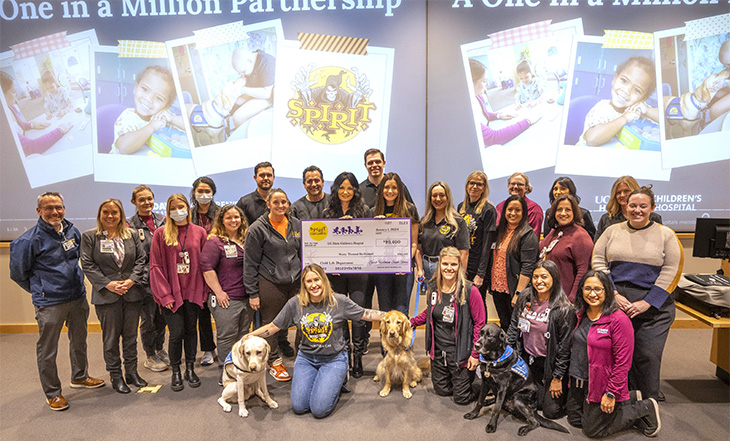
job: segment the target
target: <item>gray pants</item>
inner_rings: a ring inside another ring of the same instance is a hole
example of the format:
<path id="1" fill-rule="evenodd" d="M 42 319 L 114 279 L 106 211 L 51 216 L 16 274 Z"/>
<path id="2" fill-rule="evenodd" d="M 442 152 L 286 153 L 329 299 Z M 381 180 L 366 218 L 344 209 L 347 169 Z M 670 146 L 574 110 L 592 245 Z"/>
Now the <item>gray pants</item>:
<path id="1" fill-rule="evenodd" d="M 235 343 L 244 335 L 249 332 L 252 320 L 252 311 L 248 304 L 248 299 L 240 300 L 230 300 L 228 308 L 224 308 L 214 302 L 215 296 L 212 292 L 209 296 L 208 305 L 209 309 L 215 320 L 218 349 L 218 361 L 220 366 L 223 366 L 223 362 Z"/>
<path id="2" fill-rule="evenodd" d="M 61 384 L 58 374 L 56 362 L 60 333 L 65 322 L 68 329 L 70 363 L 71 367 L 71 381 L 84 381 L 88 376 L 87 347 L 86 343 L 89 308 L 87 298 L 83 296 L 76 300 L 54 306 L 35 306 L 35 316 L 39 330 L 39 338 L 37 342 L 37 362 L 40 379 L 45 394 L 48 399 L 61 395 Z"/>
<path id="3" fill-rule="evenodd" d="M 120 299 L 113 303 L 95 305 L 96 313 L 100 321 L 102 332 L 103 352 L 106 368 L 111 377 L 121 378 L 122 374 L 122 363 L 119 348 L 121 338 L 122 346 L 122 353 L 124 360 L 124 369 L 127 374 L 137 372 L 137 333 L 142 305 L 142 301 L 130 302 Z"/>

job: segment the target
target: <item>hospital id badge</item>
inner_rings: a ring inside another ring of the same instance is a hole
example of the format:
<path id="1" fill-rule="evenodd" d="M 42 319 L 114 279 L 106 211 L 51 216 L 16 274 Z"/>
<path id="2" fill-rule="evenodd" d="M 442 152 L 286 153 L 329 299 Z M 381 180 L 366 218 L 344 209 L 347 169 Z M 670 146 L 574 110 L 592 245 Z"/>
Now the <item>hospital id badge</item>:
<path id="1" fill-rule="evenodd" d="M 238 256 L 237 250 L 235 245 L 224 245 L 224 250 L 227 258 L 237 258 Z"/>
<path id="2" fill-rule="evenodd" d="M 114 245 L 112 240 L 106 239 L 102 239 L 100 242 L 100 252 L 102 253 L 109 254 L 113 253 L 114 249 Z"/>
<path id="3" fill-rule="evenodd" d="M 443 321 L 446 323 L 453 323 L 454 321 L 454 308 L 451 306 L 445 306 L 443 310 Z"/>
<path id="4" fill-rule="evenodd" d="M 529 333 L 530 328 L 531 324 L 528 320 L 524 318 L 520 318 L 519 320 L 518 327 L 522 333 Z"/>
<path id="5" fill-rule="evenodd" d="M 73 239 L 67 239 L 62 242 L 62 244 L 64 251 L 68 251 L 74 249 L 75 247 L 75 240 Z"/>
<path id="6" fill-rule="evenodd" d="M 180 274 L 188 274 L 190 269 L 190 265 L 188 264 L 184 264 L 180 263 L 178 264 L 177 265 L 177 273 Z"/>
<path id="7" fill-rule="evenodd" d="M 138 231 L 140 241 L 144 241 L 145 239 L 144 229 L 139 228 Z"/>

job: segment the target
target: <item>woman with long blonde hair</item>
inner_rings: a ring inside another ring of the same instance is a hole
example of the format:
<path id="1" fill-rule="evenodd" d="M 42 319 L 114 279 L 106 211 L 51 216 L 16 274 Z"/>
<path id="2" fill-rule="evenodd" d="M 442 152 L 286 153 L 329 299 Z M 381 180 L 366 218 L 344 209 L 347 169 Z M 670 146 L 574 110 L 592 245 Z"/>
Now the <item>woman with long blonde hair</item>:
<path id="1" fill-rule="evenodd" d="M 602 215 L 596 228 L 594 240 L 595 242 L 609 226 L 619 223 L 628 221 L 628 195 L 641 187 L 633 176 L 624 175 L 616 179 L 612 186 L 609 199 L 606 208 L 607 212 Z M 659 214 L 652 212 L 650 216 L 651 221 L 661 224 L 663 220 Z"/>
<path id="2" fill-rule="evenodd" d="M 418 247 L 416 261 L 418 269 L 417 274 L 419 278 L 423 277 L 427 280 L 431 279 L 437 267 L 439 253 L 444 247 L 453 246 L 459 250 L 464 268 L 468 262 L 470 245 L 468 226 L 460 214 L 454 209 L 452 193 L 448 185 L 442 181 L 436 181 L 428 188 L 426 211 L 420 222 Z"/>
<path id="3" fill-rule="evenodd" d="M 348 297 L 334 292 L 323 269 L 318 264 L 310 264 L 303 268 L 298 294 L 288 301 L 272 322 L 250 333 L 249 336 L 271 337 L 281 330 L 285 330 L 296 325 L 303 336 L 295 363 L 291 391 L 291 402 L 293 410 L 296 414 L 311 412 L 314 417 L 321 418 L 328 416 L 337 404 L 342 387 L 346 379 L 348 367 L 347 343 L 344 336 L 348 320 L 379 321 L 384 316 L 384 312 L 362 308 Z"/>
<path id="4" fill-rule="evenodd" d="M 413 328 L 426 324 L 425 347 L 431 361 L 431 373 L 434 390 L 439 396 L 452 396 L 456 404 L 468 404 L 476 398 L 471 387 L 479 361 L 479 355 L 474 349 L 474 344 L 486 319 L 485 305 L 478 290 L 466 277 L 460 251 L 453 247 L 444 247 L 439 254 L 438 269 L 428 285 L 427 296 L 427 306 L 420 314 L 409 320 Z"/>
<path id="5" fill-rule="evenodd" d="M 190 206 L 184 195 L 177 193 L 168 198 L 166 206 L 166 224 L 153 236 L 150 254 L 150 284 L 155 300 L 161 307 L 170 332 L 168 350 L 172 372 L 171 387 L 173 391 L 181 391 L 184 387 L 180 369 L 183 345 L 185 349 L 186 370 L 184 376 L 190 387 L 200 387 L 200 380 L 194 371 L 197 345 L 197 328 L 198 315 L 208 297 L 208 289 L 204 281 L 200 264 L 201 253 L 206 240 L 206 230 L 190 222 Z"/>

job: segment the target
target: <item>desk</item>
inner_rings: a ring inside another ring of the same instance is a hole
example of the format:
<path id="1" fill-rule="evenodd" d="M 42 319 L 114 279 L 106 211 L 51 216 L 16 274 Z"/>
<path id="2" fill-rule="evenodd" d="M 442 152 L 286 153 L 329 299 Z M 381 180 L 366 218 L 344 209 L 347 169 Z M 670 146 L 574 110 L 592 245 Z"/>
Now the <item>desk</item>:
<path id="1" fill-rule="evenodd" d="M 36 138 L 57 128 L 61 123 L 66 122 L 72 123 L 73 127 L 48 149 L 41 155 L 48 155 L 65 151 L 85 146 L 91 146 L 92 139 L 91 116 L 83 112 L 76 112 L 72 110 L 61 118 L 54 118 L 47 120 L 44 113 L 33 119 L 31 122 L 40 123 L 48 123 L 51 125 L 44 129 L 33 129 L 25 131 L 25 136 L 32 139 Z"/>
<path id="2" fill-rule="evenodd" d="M 676 308 L 681 311 L 712 327 L 713 331 L 712 343 L 710 353 L 710 361 L 717 366 L 716 375 L 724 381 L 728 383 L 730 368 L 730 318 L 722 318 L 718 319 L 706 315 L 688 306 L 675 301 Z"/>

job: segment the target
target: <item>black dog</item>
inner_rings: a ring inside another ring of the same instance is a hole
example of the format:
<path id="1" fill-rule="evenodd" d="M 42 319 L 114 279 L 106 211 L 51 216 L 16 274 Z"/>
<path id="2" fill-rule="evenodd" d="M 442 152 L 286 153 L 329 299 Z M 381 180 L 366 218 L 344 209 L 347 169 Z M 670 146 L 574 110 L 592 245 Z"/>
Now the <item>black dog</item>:
<path id="1" fill-rule="evenodd" d="M 497 324 L 489 323 L 480 330 L 478 339 L 475 345 L 475 349 L 480 355 L 482 374 L 482 384 L 478 400 L 474 410 L 464 415 L 465 419 L 474 419 L 478 417 L 482 408 L 490 403 L 485 402 L 487 394 L 492 390 L 496 391 L 495 403 L 490 421 L 486 427 L 486 432 L 495 433 L 500 412 L 503 407 L 515 416 L 525 419 L 528 424 L 519 428 L 518 433 L 522 437 L 539 426 L 567 433 L 568 429 L 539 415 L 536 410 L 537 392 L 537 387 L 530 376 L 528 366 L 511 347 L 506 344 L 506 334 Z"/>

